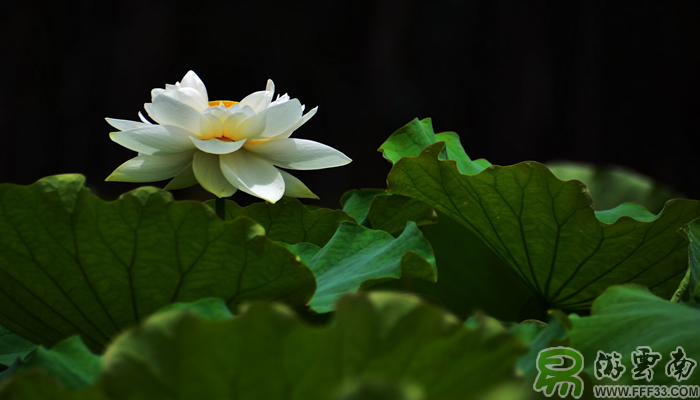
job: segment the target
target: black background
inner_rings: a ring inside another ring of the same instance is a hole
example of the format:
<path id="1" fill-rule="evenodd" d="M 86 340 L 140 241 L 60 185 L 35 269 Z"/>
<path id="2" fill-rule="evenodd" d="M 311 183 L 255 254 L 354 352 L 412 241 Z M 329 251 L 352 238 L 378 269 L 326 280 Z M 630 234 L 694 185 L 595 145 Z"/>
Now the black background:
<path id="1" fill-rule="evenodd" d="M 528 160 L 568 159 L 626 165 L 673 186 L 694 198 L 700 198 L 700 161 L 693 140 L 697 135 L 699 97 L 698 66 L 700 1 L 439 0 L 435 1 L 203 1 L 37 2 L 4 1 L 0 16 L 0 182 L 28 184 L 46 175 L 82 172 L 93 190 L 108 199 L 140 184 L 104 182 L 104 178 L 134 153 L 110 141 L 105 117 L 133 119 L 150 98 L 150 89 L 178 81 L 192 68 L 206 83 L 210 98 L 235 100 L 265 87 L 266 79 L 273 78 L 279 91 L 300 99 L 309 109 L 319 105 L 319 113 L 293 136 L 316 140 L 341 150 L 355 160 L 350 165 L 334 169 L 294 173 L 322 198 L 319 205 L 338 207 L 338 198 L 346 189 L 383 186 L 390 166 L 375 149 L 395 130 L 415 117 L 432 117 L 436 131 L 457 131 L 468 154 L 502 165 Z M 199 189 L 175 192 L 177 198 L 212 198 Z M 244 204 L 255 199 L 239 193 L 233 199 Z"/>

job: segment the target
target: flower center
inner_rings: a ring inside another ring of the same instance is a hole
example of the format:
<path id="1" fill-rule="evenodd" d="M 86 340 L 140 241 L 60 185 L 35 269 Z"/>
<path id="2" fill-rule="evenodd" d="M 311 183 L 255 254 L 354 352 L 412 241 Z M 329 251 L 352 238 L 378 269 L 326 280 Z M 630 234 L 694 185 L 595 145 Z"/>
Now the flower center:
<path id="1" fill-rule="evenodd" d="M 208 107 L 213 107 L 218 106 L 222 104 L 227 108 L 229 108 L 235 104 L 236 104 L 240 103 L 235 101 L 222 100 L 220 101 L 209 101 L 208 105 L 210 106 Z"/>
<path id="2" fill-rule="evenodd" d="M 226 108 L 229 108 L 236 104 L 240 102 L 225 100 L 218 100 L 216 101 L 209 101 L 208 103 L 209 107 L 215 107 L 219 106 L 223 104 Z M 216 139 L 220 141 L 227 142 L 233 142 L 234 140 L 228 137 L 224 136 L 226 134 L 223 132 L 221 132 L 221 136 L 219 136 L 211 138 L 212 139 Z"/>

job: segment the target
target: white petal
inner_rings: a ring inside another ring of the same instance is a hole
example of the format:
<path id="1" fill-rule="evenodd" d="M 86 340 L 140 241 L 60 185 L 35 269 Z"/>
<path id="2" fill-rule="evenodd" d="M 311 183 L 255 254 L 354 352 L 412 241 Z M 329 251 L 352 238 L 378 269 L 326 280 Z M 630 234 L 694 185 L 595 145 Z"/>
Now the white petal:
<path id="1" fill-rule="evenodd" d="M 190 164 L 186 167 L 171 180 L 169 182 L 164 188 L 166 190 L 175 190 L 187 188 L 199 184 L 195 176 L 193 171 L 192 164 Z"/>
<path id="2" fill-rule="evenodd" d="M 205 101 L 208 102 L 208 96 L 206 88 L 202 81 L 195 72 L 190 70 L 187 74 L 183 77 L 181 85 L 184 87 L 192 88 L 198 91 Z"/>
<path id="3" fill-rule="evenodd" d="M 275 165 L 284 168 L 290 169 L 309 170 L 329 168 L 345 165 L 352 161 L 347 156 L 331 147 L 311 140 L 286 138 L 288 139 L 270 140 L 246 145 L 245 150 L 256 154 Z"/>
<path id="4" fill-rule="evenodd" d="M 292 99 L 292 100 L 270 107 L 260 113 L 265 115 L 266 120 L 265 131 L 258 137 L 263 138 L 268 138 L 277 136 L 285 132 L 297 123 L 302 116 L 301 104 L 298 99 Z"/>
<path id="5" fill-rule="evenodd" d="M 196 110 L 201 112 L 209 107 L 207 99 L 200 94 L 196 89 L 187 87 L 182 87 L 172 90 L 166 90 L 164 95 L 169 96 L 182 102 L 190 106 Z"/>
<path id="6" fill-rule="evenodd" d="M 281 95 L 283 96 L 278 95 L 276 99 L 272 102 L 271 102 L 269 107 L 271 107 L 275 105 L 278 105 L 282 103 L 286 102 L 290 100 L 290 98 L 288 94 Z"/>
<path id="7" fill-rule="evenodd" d="M 111 140 L 131 150 L 148 155 L 163 155 L 180 153 L 189 151 L 194 149 L 194 145 L 190 139 L 191 133 L 183 129 L 174 126 L 152 125 L 141 124 L 140 128 L 110 133 Z"/>
<path id="8" fill-rule="evenodd" d="M 266 91 L 268 91 L 272 94 L 274 94 L 275 87 L 274 82 L 270 79 L 269 78 L 266 84 Z"/>
<path id="9" fill-rule="evenodd" d="M 172 125 L 180 127 L 189 131 L 195 134 L 199 134 L 204 119 L 199 112 L 190 106 L 183 103 L 169 96 L 163 95 L 158 95 L 153 99 L 153 103 L 146 103 L 145 108 L 151 118 L 162 125 Z"/>
<path id="10" fill-rule="evenodd" d="M 229 109 L 224 106 L 217 106 L 213 107 L 209 107 L 200 114 L 206 117 L 213 117 L 217 118 L 221 121 L 227 120 L 225 119 L 233 113 Z"/>
<path id="11" fill-rule="evenodd" d="M 194 155 L 193 162 L 193 171 L 197 180 L 204 189 L 212 193 L 218 197 L 228 197 L 232 195 L 236 192 L 236 188 L 226 179 L 222 173 L 219 163 L 219 156 L 196 151 Z"/>
<path id="12" fill-rule="evenodd" d="M 266 114 L 262 113 L 257 113 L 243 120 L 237 127 L 233 129 L 230 137 L 235 140 L 252 139 L 259 137 L 265 130 L 266 124 Z"/>
<path id="13" fill-rule="evenodd" d="M 249 117 L 255 114 L 256 112 L 249 106 L 240 106 L 240 104 L 236 104 L 229 109 L 232 114 L 241 112 L 245 114 L 245 115 Z M 237 105 L 239 107 L 235 109 L 234 109 Z"/>
<path id="14" fill-rule="evenodd" d="M 219 139 L 202 140 L 192 137 L 190 137 L 191 140 L 197 148 L 204 152 L 211 154 L 218 154 L 216 155 L 226 154 L 234 152 L 242 147 L 246 140 L 246 139 L 239 141 L 230 141 L 230 142 L 218 140 Z"/>
<path id="15" fill-rule="evenodd" d="M 140 111 L 138 113 L 139 118 L 143 123 L 151 125 L 152 123 L 146 119 Z"/>
<path id="16" fill-rule="evenodd" d="M 204 139 L 210 139 L 221 136 L 224 130 L 224 126 L 222 121 L 220 117 L 209 111 L 202 112 L 202 119 L 199 132 L 199 138 Z M 211 107 L 210 109 L 216 109 L 219 107 Z"/>
<path id="17" fill-rule="evenodd" d="M 240 140 L 245 139 L 237 135 L 237 129 L 241 122 L 247 118 L 247 115 L 243 112 L 238 112 L 228 116 L 223 125 L 223 135 L 234 140 Z"/>
<path id="18" fill-rule="evenodd" d="M 144 155 L 140 155 L 127 161 L 115 170 L 111 175 L 106 178 L 106 181 L 137 182 L 148 182 L 159 181 L 171 178 L 179 173 L 192 161 L 193 153 L 191 152 L 162 156 Z"/>
<path id="19" fill-rule="evenodd" d="M 233 153 L 220 156 L 220 160 L 221 170 L 228 181 L 241 190 L 252 195 L 274 203 L 282 197 L 285 191 L 285 183 L 280 171 L 271 164 L 255 156 L 244 151 L 238 151 Z"/>
<path id="20" fill-rule="evenodd" d="M 318 107 L 315 107 L 305 114 L 294 124 L 285 131 L 278 135 L 273 138 L 275 139 L 281 139 L 291 137 L 292 133 L 300 127 L 316 114 Z M 303 109 L 303 104 L 302 107 Z"/>
<path id="21" fill-rule="evenodd" d="M 135 121 L 125 120 L 119 119 L 105 118 L 106 121 L 113 127 L 121 131 L 129 130 L 134 129 L 140 128 L 148 125 L 147 124 Z"/>
<path id="22" fill-rule="evenodd" d="M 279 170 L 284 180 L 285 184 L 285 189 L 284 196 L 299 198 L 305 198 L 318 199 L 318 196 L 311 192 L 309 188 L 302 182 L 297 178 L 293 176 L 285 171 Z"/>
<path id="23" fill-rule="evenodd" d="M 254 111 L 259 112 L 265 109 L 270 105 L 271 99 L 273 95 L 271 91 L 259 91 L 251 94 L 247 96 L 240 102 L 240 106 L 243 107 L 247 106 L 251 107 Z"/>

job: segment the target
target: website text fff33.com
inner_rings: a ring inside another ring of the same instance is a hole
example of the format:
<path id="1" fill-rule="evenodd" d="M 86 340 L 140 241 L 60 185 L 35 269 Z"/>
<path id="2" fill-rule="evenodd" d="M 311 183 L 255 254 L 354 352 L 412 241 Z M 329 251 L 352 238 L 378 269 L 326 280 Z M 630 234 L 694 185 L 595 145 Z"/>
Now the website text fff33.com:
<path id="1" fill-rule="evenodd" d="M 662 385 L 593 385 L 593 393 L 595 398 L 676 398 L 681 399 L 696 398 L 700 398 L 700 386 L 696 385 L 674 385 L 670 386 Z"/>
<path id="2" fill-rule="evenodd" d="M 598 351 L 589 371 L 590 377 L 599 380 L 617 381 L 626 373 L 631 375 L 632 383 L 637 380 L 640 384 L 615 384 L 593 385 L 593 397 L 598 398 L 668 398 L 678 399 L 700 398 L 700 385 L 674 385 L 652 384 L 655 376 L 660 376 L 665 380 L 672 379 L 679 383 L 696 383 L 697 379 L 689 380 L 693 374 L 698 363 L 680 344 L 675 349 L 667 348 L 664 353 L 654 351 L 648 346 L 636 346 L 636 350 L 631 351 L 629 360 L 633 367 L 623 364 L 623 355 L 616 351 Z M 578 399 L 583 395 L 584 383 L 579 374 L 584 370 L 584 358 L 582 353 L 570 347 L 549 347 L 538 352 L 536 363 L 538 374 L 533 385 L 534 390 L 552 398 L 556 392 L 560 398 L 572 397 Z"/>

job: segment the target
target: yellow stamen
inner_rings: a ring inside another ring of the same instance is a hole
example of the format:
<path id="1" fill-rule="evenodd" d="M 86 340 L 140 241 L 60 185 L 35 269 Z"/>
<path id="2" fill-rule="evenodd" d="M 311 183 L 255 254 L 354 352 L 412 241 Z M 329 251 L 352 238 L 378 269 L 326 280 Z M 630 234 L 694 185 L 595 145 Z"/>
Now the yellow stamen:
<path id="1" fill-rule="evenodd" d="M 224 100 L 222 101 L 209 101 L 209 107 L 213 107 L 218 106 L 222 104 L 227 108 L 229 108 L 235 104 L 237 104 L 240 102 Z"/>

